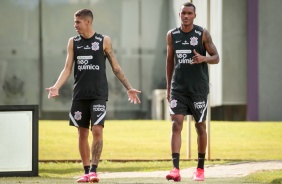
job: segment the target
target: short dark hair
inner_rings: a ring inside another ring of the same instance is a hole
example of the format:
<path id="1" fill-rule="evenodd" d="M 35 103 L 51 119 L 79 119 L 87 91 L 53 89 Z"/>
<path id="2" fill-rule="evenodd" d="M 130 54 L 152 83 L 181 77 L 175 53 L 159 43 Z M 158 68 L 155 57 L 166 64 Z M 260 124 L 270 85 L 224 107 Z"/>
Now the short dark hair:
<path id="1" fill-rule="evenodd" d="M 80 9 L 82 10 L 78 10 L 75 14 L 74 13 L 75 17 L 90 17 L 91 21 L 95 18 L 94 17 L 92 11 L 88 9 Z"/>
<path id="2" fill-rule="evenodd" d="M 196 12 L 196 8 L 195 5 L 189 2 L 187 2 L 182 5 L 182 6 L 189 7 L 193 7 L 194 8 L 194 12 Z"/>

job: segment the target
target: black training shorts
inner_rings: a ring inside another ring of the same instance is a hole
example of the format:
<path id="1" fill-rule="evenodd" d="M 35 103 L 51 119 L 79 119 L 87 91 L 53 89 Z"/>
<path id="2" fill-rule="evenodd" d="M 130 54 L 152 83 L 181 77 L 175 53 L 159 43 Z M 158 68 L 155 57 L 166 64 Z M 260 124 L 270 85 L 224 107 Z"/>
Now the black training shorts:
<path id="1" fill-rule="evenodd" d="M 100 125 L 104 126 L 105 117 L 106 113 L 106 100 L 79 100 L 77 101 L 73 101 L 69 115 L 70 119 L 70 125 L 73 126 L 80 127 L 89 128 L 90 124 L 90 120 L 91 122 L 91 126 L 90 128 L 95 125 Z"/>
<path id="2" fill-rule="evenodd" d="M 179 114 L 188 115 L 192 115 L 196 122 L 202 122 L 206 120 L 207 110 L 208 103 L 207 100 L 207 96 L 189 96 L 177 94 L 178 95 L 173 94 L 175 95 L 171 95 L 170 100 L 170 115 Z"/>

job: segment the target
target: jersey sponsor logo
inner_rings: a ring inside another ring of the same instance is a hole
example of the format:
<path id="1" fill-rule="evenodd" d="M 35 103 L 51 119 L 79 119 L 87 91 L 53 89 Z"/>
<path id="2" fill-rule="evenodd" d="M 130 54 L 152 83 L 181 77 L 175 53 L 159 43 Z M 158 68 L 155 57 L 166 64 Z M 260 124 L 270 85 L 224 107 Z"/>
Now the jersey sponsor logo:
<path id="1" fill-rule="evenodd" d="M 93 105 L 93 111 L 97 112 L 96 111 L 104 112 L 105 110 L 105 105 L 97 104 L 98 105 Z M 98 114 L 97 117 L 99 117 Z"/>
<path id="2" fill-rule="evenodd" d="M 92 45 L 92 50 L 96 51 L 99 50 L 99 43 L 97 42 L 93 42 Z"/>
<path id="3" fill-rule="evenodd" d="M 78 49 L 84 48 L 84 50 L 91 49 L 88 45 L 84 46 L 77 46 L 77 50 Z"/>
<path id="4" fill-rule="evenodd" d="M 93 59 L 93 56 L 89 55 L 90 56 L 77 56 L 77 59 Z"/>
<path id="5" fill-rule="evenodd" d="M 77 120 L 81 120 L 82 118 L 82 112 L 78 111 L 74 112 L 74 119 Z"/>
<path id="6" fill-rule="evenodd" d="M 77 60 L 77 64 L 80 65 L 87 65 L 88 64 L 88 60 L 87 60 L 79 59 L 81 60 Z"/>
<path id="7" fill-rule="evenodd" d="M 78 69 L 79 71 L 86 70 L 99 70 L 99 65 L 97 65 L 89 64 L 89 59 L 93 59 L 93 56 L 77 56 L 77 61 Z"/>
<path id="8" fill-rule="evenodd" d="M 99 65 L 87 64 L 83 64 L 85 65 L 78 65 L 78 69 L 79 71 L 86 70 L 99 70 Z M 88 61 L 86 60 L 84 61 L 77 61 L 79 62 L 83 62 L 88 63 Z"/>
<path id="9" fill-rule="evenodd" d="M 189 44 L 186 40 L 181 44 L 184 45 L 189 45 Z"/>
<path id="10" fill-rule="evenodd" d="M 177 41 L 174 42 L 177 43 L 181 42 L 181 40 L 177 40 Z"/>
<path id="11" fill-rule="evenodd" d="M 196 32 L 200 37 L 202 33 L 199 31 L 195 30 L 195 34 Z"/>
<path id="12" fill-rule="evenodd" d="M 206 105 L 205 106 L 205 101 L 201 101 L 203 102 L 194 102 L 194 108 L 197 109 L 201 109 L 201 111 L 200 111 L 201 113 L 204 109 Z"/>
<path id="13" fill-rule="evenodd" d="M 181 58 L 183 59 L 178 59 L 178 62 L 181 64 L 192 64 L 193 63 L 193 59 L 191 58 L 187 59 L 185 58 Z"/>
<path id="14" fill-rule="evenodd" d="M 189 54 L 193 52 L 190 50 L 176 50 L 176 54 Z"/>
<path id="15" fill-rule="evenodd" d="M 190 40 L 190 45 L 194 46 L 198 45 L 198 38 L 196 37 L 191 37 Z"/>
<path id="16" fill-rule="evenodd" d="M 190 54 L 193 52 L 190 50 L 176 50 L 176 56 L 178 60 L 178 63 L 183 64 L 192 64 L 193 60 L 192 58 L 188 58 L 188 54 Z"/>
<path id="17" fill-rule="evenodd" d="M 177 100 L 171 100 L 170 105 L 171 108 L 175 108 L 177 105 Z"/>
<path id="18" fill-rule="evenodd" d="M 178 31 L 173 31 L 172 34 L 180 34 L 180 30 L 176 30 Z"/>
<path id="19" fill-rule="evenodd" d="M 80 36 L 76 36 L 76 38 L 75 36 L 73 40 L 76 41 L 80 41 L 81 39 L 81 37 Z"/>
<path id="20" fill-rule="evenodd" d="M 90 49 L 91 49 L 87 44 L 86 47 L 84 47 L 85 50 Z"/>
<path id="21" fill-rule="evenodd" d="M 102 38 L 97 36 L 95 36 L 95 39 L 99 40 L 101 43 L 102 39 Z"/>

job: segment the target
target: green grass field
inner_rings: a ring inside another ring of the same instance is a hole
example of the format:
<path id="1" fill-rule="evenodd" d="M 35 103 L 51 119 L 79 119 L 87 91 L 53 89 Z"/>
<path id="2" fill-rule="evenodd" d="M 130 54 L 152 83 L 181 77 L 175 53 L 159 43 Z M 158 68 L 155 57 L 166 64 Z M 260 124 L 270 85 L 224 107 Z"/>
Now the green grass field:
<path id="1" fill-rule="evenodd" d="M 102 161 L 99 165 L 99 172 L 113 172 L 136 171 L 140 172 L 149 171 L 171 170 L 171 161 L 154 161 L 157 160 L 170 160 L 170 145 L 171 123 L 167 121 L 138 121 L 134 120 L 120 121 L 112 121 L 108 120 L 105 125 L 104 134 L 104 146 L 102 156 Z M 211 161 L 206 161 L 206 165 L 221 164 L 232 162 L 235 160 L 249 161 L 270 160 L 282 160 L 282 122 L 211 122 Z M 83 169 L 81 163 L 60 163 L 55 160 L 80 160 L 77 145 L 77 129 L 73 127 L 68 127 L 68 121 L 39 121 L 39 161 L 53 160 L 55 162 L 39 162 L 39 177 L 20 177 L 0 178 L 0 183 L 41 183 L 45 184 L 62 183 L 76 183 L 74 178 L 81 175 Z M 203 183 L 282 183 L 282 170 L 272 171 L 255 173 L 246 177 L 238 178 L 207 178 Z M 195 167 L 197 162 L 195 160 L 197 155 L 196 144 L 196 133 L 193 125 L 191 126 L 192 148 L 192 160 L 188 161 L 184 161 L 187 157 L 187 124 L 186 122 L 183 131 L 183 138 L 181 154 L 181 166 L 186 168 L 191 167 Z M 99 183 L 169 183 L 163 178 L 153 178 L 109 179 L 104 179 Z M 109 160 L 151 160 L 151 162 L 112 162 Z M 195 183 L 191 181 L 184 180 L 180 183 Z"/>
<path id="2" fill-rule="evenodd" d="M 280 122 L 211 122 L 210 147 L 210 158 L 224 160 L 228 159 L 235 160 L 282 160 L 282 123 Z M 171 123 L 167 121 L 140 120 L 112 121 L 109 120 L 105 122 L 104 135 L 104 144 L 101 160 L 137 159 L 170 159 L 170 145 Z M 39 160 L 78 160 L 80 159 L 77 147 L 77 129 L 68 125 L 68 121 L 40 121 L 39 126 Z M 186 160 L 187 156 L 187 121 L 183 129 L 182 139 L 181 158 Z M 197 154 L 196 135 L 194 126 L 192 122 L 191 129 L 191 147 L 192 159 L 197 159 Z M 91 136 L 89 140 L 91 143 Z"/>

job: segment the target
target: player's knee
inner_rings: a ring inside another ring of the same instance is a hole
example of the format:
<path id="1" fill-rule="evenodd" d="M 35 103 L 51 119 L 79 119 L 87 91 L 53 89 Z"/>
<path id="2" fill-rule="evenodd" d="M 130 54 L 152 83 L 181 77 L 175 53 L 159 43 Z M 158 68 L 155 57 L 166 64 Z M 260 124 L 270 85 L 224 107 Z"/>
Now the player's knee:
<path id="1" fill-rule="evenodd" d="M 183 124 L 177 121 L 173 121 L 172 124 L 172 131 L 175 132 L 181 132 L 182 131 L 182 127 L 184 127 L 181 125 Z"/>
<path id="2" fill-rule="evenodd" d="M 78 131 L 78 135 L 80 140 L 83 140 L 88 139 L 89 131 L 88 129 L 83 128 L 79 128 Z"/>
<path id="3" fill-rule="evenodd" d="M 101 137 L 103 134 L 103 128 L 100 126 L 93 126 L 92 129 L 92 133 L 94 137 Z"/>
<path id="4" fill-rule="evenodd" d="M 204 123 L 196 123 L 195 126 L 196 130 L 198 134 L 205 134 L 206 132 L 206 127 Z"/>

